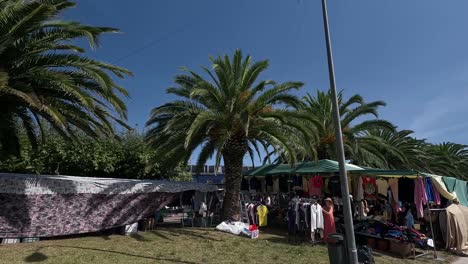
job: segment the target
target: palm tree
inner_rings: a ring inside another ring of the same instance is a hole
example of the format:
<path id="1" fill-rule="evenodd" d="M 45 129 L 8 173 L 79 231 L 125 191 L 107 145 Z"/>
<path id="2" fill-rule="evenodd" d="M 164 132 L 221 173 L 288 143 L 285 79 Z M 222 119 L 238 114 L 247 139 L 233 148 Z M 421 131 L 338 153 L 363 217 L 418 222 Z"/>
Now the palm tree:
<path id="1" fill-rule="evenodd" d="M 427 168 L 428 171 L 436 174 L 456 177 L 464 180 L 468 179 L 468 146 L 449 142 L 445 142 L 440 144 L 427 144 L 424 149 L 429 156 L 426 162 Z"/>
<path id="2" fill-rule="evenodd" d="M 72 43 L 75 39 L 86 37 L 92 49 L 98 45 L 98 37 L 104 33 L 118 31 L 114 28 L 89 26 L 75 22 L 56 20 L 58 15 L 75 4 L 66 0 L 2 0 L 0 4 L 0 148 L 4 155 L 19 155 L 18 128 L 24 128 L 34 148 L 45 124 L 51 126 L 65 138 L 73 139 L 73 131 L 82 131 L 95 138 L 104 135 L 113 135 L 113 122 L 126 126 L 124 122 L 127 110 L 122 98 L 128 96 L 127 91 L 112 80 L 110 73 L 121 78 L 131 74 L 128 70 L 83 56 L 85 49 Z"/>
<path id="3" fill-rule="evenodd" d="M 379 101 L 365 103 L 363 98 L 359 95 L 355 95 L 344 101 L 342 91 L 337 96 L 340 109 L 342 130 L 345 150 L 348 159 L 355 160 L 355 156 L 363 152 L 378 155 L 374 147 L 379 141 L 366 136 L 366 131 L 373 129 L 393 130 L 394 126 L 390 122 L 379 119 L 371 119 L 356 123 L 358 119 L 368 115 L 378 118 L 378 107 L 385 106 L 385 102 Z M 319 159 L 336 159 L 335 138 L 333 119 L 332 98 L 330 92 L 325 92 L 318 90 L 315 97 L 309 94 L 304 97 L 304 105 L 301 110 L 305 114 L 313 117 L 318 123 L 314 123 L 319 139 L 316 143 L 315 148 Z"/>
<path id="4" fill-rule="evenodd" d="M 370 129 L 365 132 L 364 139 L 372 139 L 376 144 L 369 142 L 373 151 L 360 150 L 358 154 L 355 157 L 360 165 L 385 169 L 411 169 L 424 171 L 425 167 L 424 162 L 427 158 L 427 154 L 424 149 L 426 142 L 411 136 L 414 132 L 410 130 L 393 131 L 385 129 Z"/>
<path id="5" fill-rule="evenodd" d="M 215 156 L 217 166 L 223 158 L 225 169 L 225 179 L 226 189 L 223 214 L 225 219 L 239 219 L 239 194 L 241 182 L 241 175 L 244 156 L 248 153 L 252 159 L 255 152 L 260 153 L 260 148 L 267 152 L 269 147 L 281 150 L 291 160 L 295 160 L 297 155 L 293 142 L 297 142 L 308 135 L 306 116 L 290 109 L 301 104 L 300 99 L 288 92 L 302 86 L 302 82 L 288 82 L 277 84 L 271 80 L 256 81 L 258 77 L 269 65 L 267 60 L 252 63 L 251 56 L 243 57 L 240 50 L 236 50 L 232 58 L 225 57 L 210 58 L 212 69 L 201 67 L 210 79 L 206 80 L 200 75 L 187 69 L 182 69 L 188 74 L 178 75 L 175 79 L 176 87 L 168 88 L 167 92 L 181 98 L 153 109 L 147 124 L 150 128 L 147 133 L 147 140 L 167 163 L 176 164 L 180 161 L 187 162 L 196 148 L 200 148 L 197 164 L 199 169 L 210 157 Z M 276 108 L 280 104 L 284 108 Z"/>

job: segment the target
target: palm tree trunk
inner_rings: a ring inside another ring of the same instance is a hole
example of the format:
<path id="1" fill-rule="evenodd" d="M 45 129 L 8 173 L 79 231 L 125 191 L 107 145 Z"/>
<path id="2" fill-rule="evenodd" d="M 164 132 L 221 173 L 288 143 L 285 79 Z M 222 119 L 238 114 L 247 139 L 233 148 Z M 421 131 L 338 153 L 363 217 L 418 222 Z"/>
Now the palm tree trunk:
<path id="1" fill-rule="evenodd" d="M 243 158 L 246 152 L 247 148 L 247 144 L 240 140 L 231 140 L 227 142 L 223 155 L 225 170 L 225 195 L 223 203 L 223 220 L 240 220 L 240 193 L 242 178 Z"/>

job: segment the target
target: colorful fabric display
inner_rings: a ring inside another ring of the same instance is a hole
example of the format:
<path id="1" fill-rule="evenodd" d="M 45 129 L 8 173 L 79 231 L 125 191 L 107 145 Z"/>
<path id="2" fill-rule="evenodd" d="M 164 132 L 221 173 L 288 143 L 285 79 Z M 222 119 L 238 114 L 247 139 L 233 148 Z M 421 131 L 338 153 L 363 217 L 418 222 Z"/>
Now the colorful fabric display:
<path id="1" fill-rule="evenodd" d="M 398 185 L 398 179 L 396 178 L 391 178 L 393 179 L 389 179 L 388 183 L 393 195 L 394 202 L 398 203 L 399 199 L 399 195 L 398 190 L 399 192 Z"/>
<path id="2" fill-rule="evenodd" d="M 377 189 L 378 193 L 386 197 L 387 197 L 387 191 L 389 187 L 389 185 L 387 181 L 383 179 L 379 179 L 377 180 L 376 181 Z"/>
<path id="3" fill-rule="evenodd" d="M 414 202 L 416 206 L 417 212 L 417 216 L 418 218 L 422 218 L 424 214 L 423 213 L 423 205 L 427 204 L 428 200 L 425 187 L 423 178 L 419 177 L 417 177 L 414 181 L 415 185 L 414 190 Z"/>

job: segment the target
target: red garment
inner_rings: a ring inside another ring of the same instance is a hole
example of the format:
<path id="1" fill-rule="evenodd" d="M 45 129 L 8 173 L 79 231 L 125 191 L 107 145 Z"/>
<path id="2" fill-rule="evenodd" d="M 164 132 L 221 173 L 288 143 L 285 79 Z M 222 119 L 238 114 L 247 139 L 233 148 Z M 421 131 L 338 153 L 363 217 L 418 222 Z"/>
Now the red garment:
<path id="1" fill-rule="evenodd" d="M 320 197 L 321 195 L 321 191 L 323 183 L 323 178 L 320 176 L 314 176 L 314 177 L 309 179 L 309 197 L 316 196 Z"/>
<path id="2" fill-rule="evenodd" d="M 362 184 L 365 196 L 374 196 L 377 191 L 377 188 L 376 181 L 374 178 L 364 177 L 362 179 Z"/>
<path id="3" fill-rule="evenodd" d="M 333 207 L 325 207 L 327 206 L 323 207 L 324 229 L 324 236 L 323 238 L 324 242 L 328 243 L 329 242 L 334 242 L 334 240 L 330 240 L 328 239 L 328 235 L 332 233 L 336 233 L 335 220 L 334 222 L 333 211 Z"/>
<path id="4" fill-rule="evenodd" d="M 323 180 L 322 176 L 317 176 L 319 175 L 315 176 L 312 179 L 313 183 L 313 187 L 320 188 L 323 186 Z"/>

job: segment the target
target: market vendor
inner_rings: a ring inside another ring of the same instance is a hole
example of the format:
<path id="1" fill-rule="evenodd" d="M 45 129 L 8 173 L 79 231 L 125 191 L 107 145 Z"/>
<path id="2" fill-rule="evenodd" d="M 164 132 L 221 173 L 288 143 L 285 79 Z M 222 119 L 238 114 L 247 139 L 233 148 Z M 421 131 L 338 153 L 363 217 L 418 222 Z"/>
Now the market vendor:
<path id="1" fill-rule="evenodd" d="M 324 200 L 325 204 L 322 209 L 323 214 L 324 228 L 324 236 L 323 238 L 325 242 L 333 242 L 328 239 L 328 235 L 332 233 L 336 233 L 335 223 L 333 214 L 334 210 L 333 206 L 333 202 L 331 198 L 327 198 Z"/>

